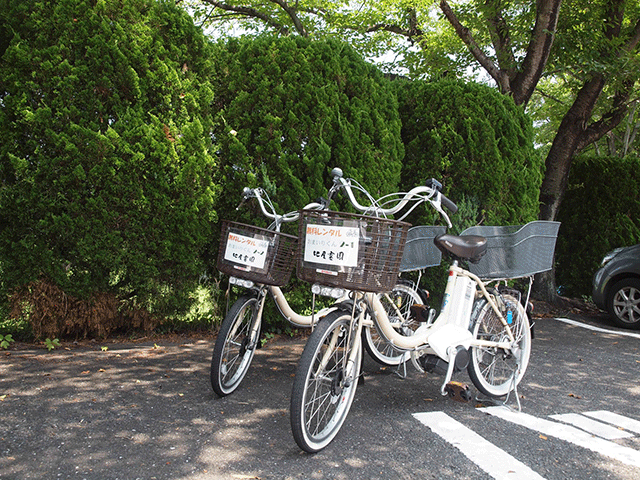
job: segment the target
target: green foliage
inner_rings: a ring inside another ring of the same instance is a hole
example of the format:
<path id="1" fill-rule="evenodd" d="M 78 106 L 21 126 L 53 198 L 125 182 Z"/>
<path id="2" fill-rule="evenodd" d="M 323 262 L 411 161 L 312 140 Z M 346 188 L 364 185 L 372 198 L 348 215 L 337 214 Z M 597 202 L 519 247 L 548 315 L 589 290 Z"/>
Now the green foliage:
<path id="1" fill-rule="evenodd" d="M 337 41 L 313 41 L 300 37 L 263 37 L 235 39 L 218 44 L 216 92 L 223 122 L 215 133 L 220 149 L 220 172 L 223 188 L 218 209 L 220 217 L 262 226 L 269 225 L 255 202 L 250 202 L 239 212 L 235 210 L 240 200 L 243 187 L 261 187 L 268 193 L 279 213 L 296 210 L 326 194 L 330 181 L 330 172 L 333 167 L 343 168 L 345 175 L 361 180 L 374 195 L 379 196 L 395 190 L 399 179 L 403 150 L 396 99 L 389 87 L 389 81 L 376 69 L 362 60 L 348 45 Z M 297 289 L 292 286 L 290 296 L 294 309 L 309 306 L 308 284 Z M 345 209 L 348 202 L 343 198 L 332 208 Z M 288 225 L 283 230 L 296 234 L 297 225 Z M 266 318 L 281 318 L 276 314 Z"/>
<path id="2" fill-rule="evenodd" d="M 604 255 L 615 248 L 636 244 L 640 242 L 640 157 L 626 157 L 622 159 L 614 157 L 594 157 L 584 156 L 574 160 L 568 187 L 558 215 L 561 224 L 556 249 L 556 278 L 562 294 L 568 296 L 590 295 L 592 277 Z"/>
<path id="3" fill-rule="evenodd" d="M 494 89 L 482 85 L 451 80 L 441 80 L 436 82 L 410 81 L 395 81 L 402 122 L 402 137 L 406 152 L 402 173 L 402 181 L 405 188 L 410 188 L 431 177 L 443 181 L 445 194 L 458 203 L 464 197 L 466 203 L 464 221 L 458 228 L 481 223 L 492 225 L 519 224 L 535 219 L 538 212 L 538 193 L 542 178 L 543 161 L 534 151 L 532 123 L 521 107 L 517 107 L 510 98 L 501 95 Z M 468 217 L 475 208 L 478 214 L 474 221 Z"/>
<path id="4" fill-rule="evenodd" d="M 3 24 L 0 57 L 0 204 L 0 263 L 3 273 L 3 295 L 40 278 L 47 278 L 70 294 L 85 299 L 96 291 L 115 293 L 129 305 L 145 307 L 159 315 L 188 308 L 189 296 L 204 268 L 200 257 L 216 218 L 214 209 L 216 197 L 214 147 L 211 140 L 213 91 L 207 77 L 213 73 L 210 44 L 188 15 L 169 1 L 59 0 L 55 2 L 4 0 L 0 12 Z"/>
<path id="5" fill-rule="evenodd" d="M 0 334 L 0 349 L 7 349 L 10 345 L 12 343 L 15 341 L 10 333 L 5 335 Z"/>
<path id="6" fill-rule="evenodd" d="M 219 45 L 217 98 L 222 108 L 224 128 L 215 131 L 220 145 L 220 166 L 223 177 L 223 192 L 221 196 L 220 215 L 236 216 L 235 211 L 243 186 L 263 187 L 274 201 L 279 213 L 295 210 L 326 194 L 331 168 L 338 166 L 349 176 L 362 180 L 374 194 L 381 195 L 394 189 L 399 178 L 403 149 L 399 134 L 400 124 L 395 97 L 388 88 L 388 82 L 379 71 L 363 61 L 348 45 L 335 41 L 312 41 L 299 37 L 276 38 L 266 36 L 253 39 L 236 39 Z M 259 221 L 260 211 L 253 211 L 252 222 Z"/>
<path id="7" fill-rule="evenodd" d="M 44 344 L 48 351 L 54 350 L 55 348 L 60 346 L 60 342 L 58 338 L 54 338 L 53 340 L 49 338 L 45 338 Z"/>

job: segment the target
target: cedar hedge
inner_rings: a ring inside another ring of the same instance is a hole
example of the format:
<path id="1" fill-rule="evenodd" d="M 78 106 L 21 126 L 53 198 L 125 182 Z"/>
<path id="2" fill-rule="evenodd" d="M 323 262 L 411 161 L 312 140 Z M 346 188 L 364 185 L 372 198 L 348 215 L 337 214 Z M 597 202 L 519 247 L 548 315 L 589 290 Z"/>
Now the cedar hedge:
<path id="1" fill-rule="evenodd" d="M 2 292 L 6 294 L 39 281 L 59 287 L 68 295 L 95 305 L 100 294 L 108 292 L 118 296 L 120 312 L 143 308 L 158 316 L 188 309 L 190 295 L 204 268 L 200 256 L 216 221 L 215 150 L 211 140 L 214 120 L 210 107 L 215 97 L 207 77 L 212 73 L 211 48 L 203 33 L 195 27 L 190 17 L 171 2 L 96 0 L 59 0 L 53 2 L 10 0 L 0 14 L 4 25 L 0 69 L 0 135 L 3 139 L 0 148 L 0 263 L 2 270 Z M 17 304 L 33 309 L 26 299 Z M 44 313 L 31 310 L 32 319 Z"/>
<path id="2" fill-rule="evenodd" d="M 570 297 L 587 297 L 591 295 L 592 286 L 592 277 L 606 253 L 616 248 L 640 243 L 640 158 L 629 156 L 623 158 L 613 157 L 581 156 L 574 161 L 567 189 L 557 218 L 561 223 L 556 249 L 556 279 L 562 295 Z"/>
<path id="3" fill-rule="evenodd" d="M 214 279 L 220 217 L 264 225 L 265 221 L 254 203 L 237 213 L 242 187 L 265 187 L 280 213 L 296 209 L 326 193 L 331 168 L 338 166 L 377 196 L 420 184 L 430 176 L 444 181 L 446 193 L 464 209 L 452 217 L 458 231 L 468 224 L 525 222 L 536 216 L 542 161 L 533 151 L 531 121 L 510 100 L 488 87 L 458 82 L 391 81 L 360 58 L 350 47 L 336 40 L 314 41 L 298 37 L 256 37 L 211 43 L 175 3 L 155 0 L 59 0 L 55 2 L 4 0 L 0 33 L 0 213 L 0 294 L 13 300 L 14 314 L 29 313 L 36 335 L 104 335 L 132 324 L 149 327 L 164 317 L 188 311 L 195 288 L 203 278 Z M 424 214 L 413 219 L 418 224 L 434 221 Z M 338 208 L 348 208 L 343 197 Z"/>

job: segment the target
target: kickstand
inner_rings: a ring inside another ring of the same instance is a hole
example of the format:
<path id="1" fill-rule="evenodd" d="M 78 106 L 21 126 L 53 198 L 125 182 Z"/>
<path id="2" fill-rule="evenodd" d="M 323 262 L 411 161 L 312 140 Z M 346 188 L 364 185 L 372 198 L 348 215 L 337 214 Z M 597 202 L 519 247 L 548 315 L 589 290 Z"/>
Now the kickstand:
<path id="1" fill-rule="evenodd" d="M 398 364 L 394 373 L 402 379 L 406 379 L 407 377 L 407 369 L 406 365 L 408 360 L 407 357 L 408 353 L 404 353 L 402 357 L 401 363 Z"/>
<path id="2" fill-rule="evenodd" d="M 512 379 L 512 384 L 513 388 L 509 390 L 504 402 L 505 407 L 507 403 L 512 392 L 514 392 L 513 393 L 515 397 L 518 409 L 518 412 L 521 412 L 522 410 L 520 399 L 518 393 L 518 386 L 516 380 L 518 378 L 519 374 L 519 369 L 518 369 Z"/>
<path id="3" fill-rule="evenodd" d="M 518 386 L 516 382 L 517 374 L 513 376 L 512 383 L 512 387 L 509 391 L 504 400 L 505 401 L 501 401 L 496 398 L 490 397 L 480 398 L 477 394 L 475 399 L 477 402 L 484 403 L 491 403 L 495 406 L 503 406 L 513 410 L 513 408 L 508 404 L 512 391 L 515 396 L 517 407 L 517 411 L 521 413 L 522 408 L 518 392 Z"/>

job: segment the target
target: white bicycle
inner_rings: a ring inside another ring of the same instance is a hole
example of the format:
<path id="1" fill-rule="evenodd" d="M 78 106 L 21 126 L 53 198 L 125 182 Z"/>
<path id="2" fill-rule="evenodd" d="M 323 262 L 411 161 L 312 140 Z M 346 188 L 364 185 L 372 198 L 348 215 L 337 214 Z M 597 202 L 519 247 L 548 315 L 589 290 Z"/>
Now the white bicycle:
<path id="1" fill-rule="evenodd" d="M 455 212 L 456 205 L 440 193 L 438 182 L 384 198 L 370 207 L 360 206 L 351 193 L 351 182 L 340 175 L 337 180 L 349 195 L 351 202 L 368 215 L 358 216 L 335 212 L 303 212 L 300 219 L 298 276 L 304 280 L 348 289 L 350 301 L 342 303 L 320 321 L 306 344 L 297 369 L 291 398 L 290 417 L 293 437 L 302 450 L 312 453 L 323 449 L 334 439 L 345 421 L 354 398 L 361 367 L 363 330 L 373 326 L 396 351 L 408 354 L 417 370 L 441 372 L 444 376 L 441 393 L 463 401 L 469 398 L 468 388 L 460 383 L 451 381 L 453 374 L 466 368 L 472 381 L 479 391 L 491 397 L 502 397 L 517 389 L 528 365 L 531 348 L 531 328 L 525 307 L 528 303 L 517 290 L 498 285 L 514 278 L 530 278 L 529 289 L 534 274 L 551 268 L 558 227 L 558 222 L 533 222 L 519 227 L 475 227 L 459 236 L 439 234 L 431 239 L 437 251 L 452 259 L 440 315 L 416 303 L 406 311 L 396 311 L 390 316 L 383 300 L 385 291 L 391 291 L 399 273 L 409 225 L 400 221 L 383 218 L 398 212 L 409 204 L 430 203 L 451 226 L 443 205 Z M 417 321 L 420 325 L 410 336 L 399 330 L 393 318 Z M 344 260 L 331 263 L 317 260 L 329 251 Z M 422 242 L 427 252 L 431 242 L 420 241 L 410 247 L 414 256 Z M 427 254 L 420 259 L 427 266 L 436 262 Z M 351 238 L 351 242 L 334 242 L 333 238 Z M 470 270 L 460 267 L 461 262 L 469 262 Z"/>
<path id="2" fill-rule="evenodd" d="M 298 221 L 299 211 L 278 215 L 265 190 L 244 188 L 241 206 L 248 199 L 256 199 L 263 214 L 274 222 L 266 229 L 234 222 L 223 221 L 217 266 L 220 271 L 230 276 L 229 283 L 246 289 L 227 311 L 216 340 L 211 360 L 210 379 L 213 390 L 221 397 L 231 394 L 240 386 L 248 371 L 260 339 L 263 311 L 267 297 L 271 296 L 281 315 L 295 327 L 306 328 L 313 327 L 321 318 L 337 309 L 335 305 L 316 311 L 313 305 L 311 315 L 303 315 L 293 310 L 280 287 L 289 281 L 295 258 L 298 238 L 279 231 L 283 223 Z M 403 354 L 392 349 L 376 332 L 372 333 L 365 329 L 365 347 L 372 357 L 382 364 L 397 365 L 403 358 Z M 390 294 L 397 308 L 408 308 L 420 294 L 405 285 L 399 285 Z M 319 211 L 326 210 L 333 196 L 341 187 L 339 183 L 334 183 L 328 194 L 328 198 L 306 205 L 302 211 Z M 316 292 L 332 295 L 337 302 L 345 295 L 340 289 L 326 289 Z M 413 332 L 406 325 L 405 335 Z"/>

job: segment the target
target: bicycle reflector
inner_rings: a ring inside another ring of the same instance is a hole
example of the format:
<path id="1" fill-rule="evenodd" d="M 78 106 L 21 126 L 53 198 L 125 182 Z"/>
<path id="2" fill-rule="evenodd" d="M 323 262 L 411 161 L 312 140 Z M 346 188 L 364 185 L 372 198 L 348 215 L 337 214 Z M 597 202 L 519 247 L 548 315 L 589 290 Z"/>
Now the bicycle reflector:
<path id="1" fill-rule="evenodd" d="M 231 276 L 229 279 L 229 283 L 241 287 L 249 289 L 253 287 L 254 286 L 254 282 L 252 281 L 243 279 L 236 277 Z"/>
<path id="2" fill-rule="evenodd" d="M 312 293 L 318 295 L 337 299 L 342 297 L 346 294 L 346 290 L 341 288 L 329 287 L 318 284 L 312 284 Z"/>

